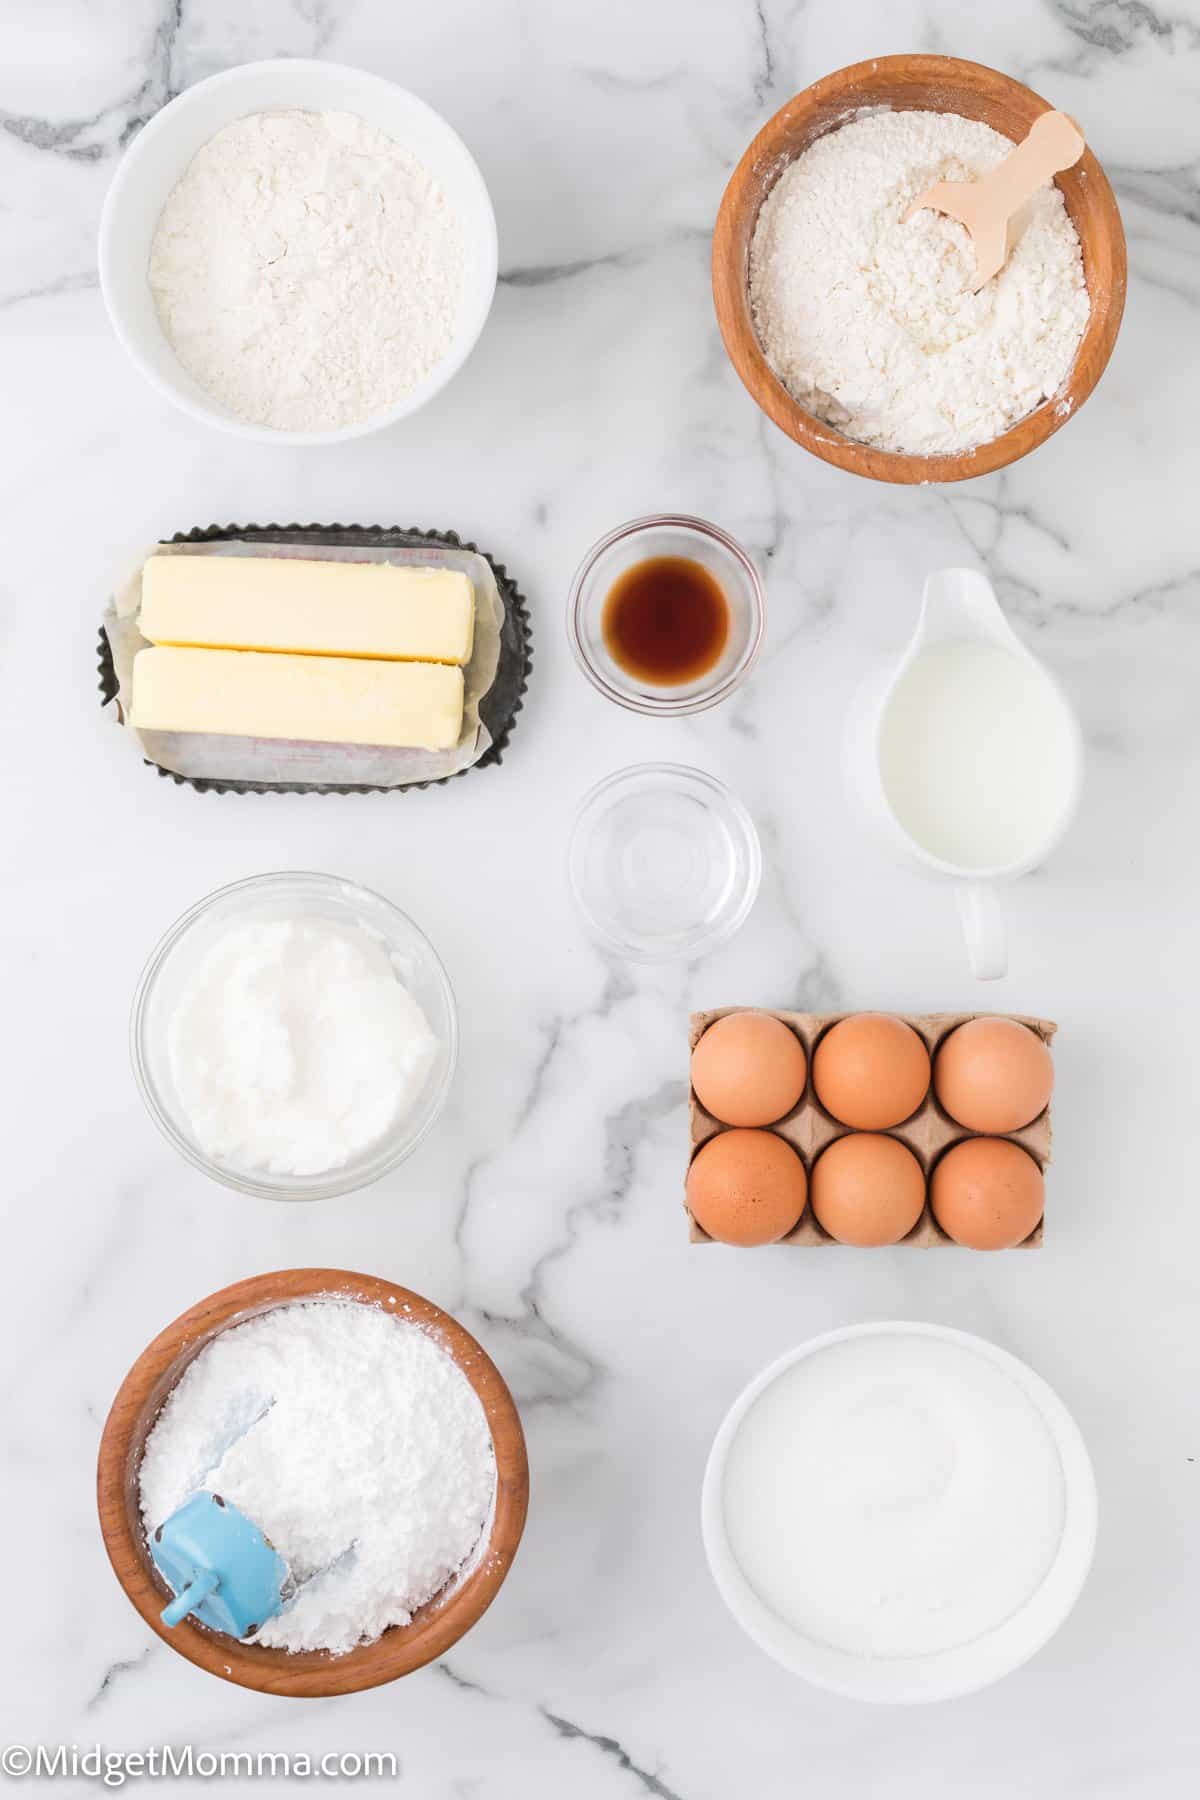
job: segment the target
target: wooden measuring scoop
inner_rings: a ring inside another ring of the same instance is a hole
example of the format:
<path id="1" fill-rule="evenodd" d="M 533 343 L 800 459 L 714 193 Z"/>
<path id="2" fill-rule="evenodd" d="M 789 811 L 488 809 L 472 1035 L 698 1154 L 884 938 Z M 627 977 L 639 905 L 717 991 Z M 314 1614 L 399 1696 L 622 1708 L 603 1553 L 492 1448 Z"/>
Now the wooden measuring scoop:
<path id="1" fill-rule="evenodd" d="M 1011 219 L 1039 188 L 1056 173 L 1075 165 L 1087 147 L 1081 130 L 1068 115 L 1050 110 L 1036 119 L 1024 140 L 991 171 L 974 182 L 937 182 L 914 201 L 905 214 L 905 223 L 919 210 L 930 208 L 962 222 L 973 242 L 977 270 L 972 291 L 977 292 L 1002 268 L 1008 253 L 1008 230 Z"/>

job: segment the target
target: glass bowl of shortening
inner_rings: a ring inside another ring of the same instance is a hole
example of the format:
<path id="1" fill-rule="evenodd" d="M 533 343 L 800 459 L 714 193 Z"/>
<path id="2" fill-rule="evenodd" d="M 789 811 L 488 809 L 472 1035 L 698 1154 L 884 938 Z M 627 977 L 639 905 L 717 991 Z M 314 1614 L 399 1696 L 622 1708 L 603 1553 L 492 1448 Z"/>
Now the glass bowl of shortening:
<path id="1" fill-rule="evenodd" d="M 281 872 L 250 878 L 214 892 L 181 917 L 154 950 L 139 983 L 131 1015 L 131 1055 L 140 1091 L 157 1126 L 183 1156 L 218 1181 L 243 1192 L 276 1199 L 319 1199 L 353 1191 L 377 1180 L 411 1154 L 433 1125 L 446 1099 L 457 1059 L 458 1029 L 454 997 L 446 971 L 428 938 L 404 912 L 374 892 L 349 881 L 319 873 Z"/>

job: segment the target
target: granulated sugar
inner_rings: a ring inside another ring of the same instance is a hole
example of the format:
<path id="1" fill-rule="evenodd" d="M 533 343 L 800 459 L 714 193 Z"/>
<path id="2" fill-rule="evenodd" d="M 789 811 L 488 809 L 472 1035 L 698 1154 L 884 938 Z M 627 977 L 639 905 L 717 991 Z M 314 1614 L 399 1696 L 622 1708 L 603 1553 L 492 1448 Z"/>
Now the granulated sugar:
<path id="1" fill-rule="evenodd" d="M 756 328 L 769 364 L 797 401 L 849 437 L 890 451 L 925 454 L 958 452 L 993 439 L 1063 386 L 1073 365 L 1090 310 L 1079 242 L 1059 189 L 1050 183 L 1036 193 L 1016 225 L 1010 257 L 998 275 L 973 294 L 974 254 L 964 226 L 927 208 L 904 220 L 910 203 L 936 181 L 978 179 L 1012 150 L 1012 143 L 987 125 L 953 114 L 907 111 L 865 115 L 815 141 L 780 177 L 761 209 L 750 253 L 750 292 Z"/>
<path id="2" fill-rule="evenodd" d="M 196 1491 L 209 1490 L 233 1503 L 262 1530 L 289 1565 L 289 1601 L 281 1613 L 263 1625 L 254 1641 L 295 1651 L 325 1649 L 341 1654 L 401 1624 L 467 1563 L 479 1546 L 493 1505 L 496 1471 L 490 1432 L 477 1394 L 450 1356 L 422 1329 L 374 1306 L 331 1299 L 283 1306 L 220 1334 L 190 1365 L 164 1406 L 146 1444 L 140 1475 L 141 1514 L 149 1534 Z"/>
<path id="3" fill-rule="evenodd" d="M 1062 1462 L 1049 1427 L 1024 1387 L 1006 1370 L 966 1344 L 898 1329 L 827 1345 L 782 1371 L 762 1392 L 741 1422 L 729 1452 L 723 1483 L 723 1511 L 730 1548 L 745 1578 L 766 1607 L 801 1636 L 852 1656 L 899 1659 L 925 1657 L 956 1649 L 996 1629 L 1029 1602 L 1057 1559 L 1067 1512 Z"/>

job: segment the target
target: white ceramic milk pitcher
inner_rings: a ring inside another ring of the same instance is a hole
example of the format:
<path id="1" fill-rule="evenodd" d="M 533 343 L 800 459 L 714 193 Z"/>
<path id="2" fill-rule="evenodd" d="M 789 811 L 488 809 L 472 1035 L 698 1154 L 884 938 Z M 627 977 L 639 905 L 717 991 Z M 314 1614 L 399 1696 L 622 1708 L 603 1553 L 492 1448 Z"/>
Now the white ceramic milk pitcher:
<path id="1" fill-rule="evenodd" d="M 994 883 L 1024 874 L 1044 860 L 1066 830 L 1078 802 L 1082 780 L 1082 736 L 1075 714 L 1057 684 L 1013 632 L 987 579 L 971 569 L 947 569 L 927 577 L 916 634 L 897 665 L 867 680 L 850 707 L 843 748 L 846 779 L 852 795 L 893 851 L 954 882 L 972 970 L 978 979 L 1000 978 L 1007 970 L 1006 934 Z"/>

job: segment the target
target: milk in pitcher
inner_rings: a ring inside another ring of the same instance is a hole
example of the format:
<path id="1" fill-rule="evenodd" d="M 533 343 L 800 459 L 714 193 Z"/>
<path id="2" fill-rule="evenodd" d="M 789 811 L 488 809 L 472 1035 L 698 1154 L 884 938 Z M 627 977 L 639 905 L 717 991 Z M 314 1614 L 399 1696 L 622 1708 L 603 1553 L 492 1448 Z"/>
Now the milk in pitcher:
<path id="1" fill-rule="evenodd" d="M 897 822 L 926 854 L 962 870 L 998 869 L 1034 860 L 1053 837 L 1071 801 L 1075 760 L 1072 723 L 1054 686 L 1031 660 L 978 639 L 931 643 L 903 671 L 888 697 L 880 725 L 879 770 L 886 798 Z"/>

